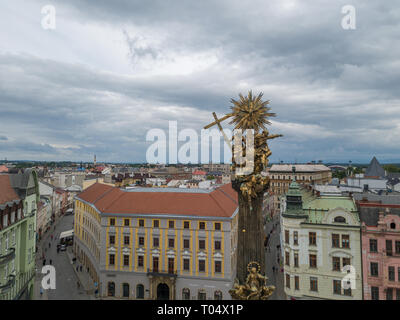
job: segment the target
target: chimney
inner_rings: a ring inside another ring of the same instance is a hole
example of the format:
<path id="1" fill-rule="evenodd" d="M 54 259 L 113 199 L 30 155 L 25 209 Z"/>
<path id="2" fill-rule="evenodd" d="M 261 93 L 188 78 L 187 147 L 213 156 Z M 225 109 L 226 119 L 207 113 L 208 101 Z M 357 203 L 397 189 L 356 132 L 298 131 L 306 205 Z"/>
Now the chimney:
<path id="1" fill-rule="evenodd" d="M 383 211 L 379 211 L 378 227 L 379 231 L 380 229 L 381 231 L 386 229 L 386 225 L 384 221 L 384 213 Z"/>

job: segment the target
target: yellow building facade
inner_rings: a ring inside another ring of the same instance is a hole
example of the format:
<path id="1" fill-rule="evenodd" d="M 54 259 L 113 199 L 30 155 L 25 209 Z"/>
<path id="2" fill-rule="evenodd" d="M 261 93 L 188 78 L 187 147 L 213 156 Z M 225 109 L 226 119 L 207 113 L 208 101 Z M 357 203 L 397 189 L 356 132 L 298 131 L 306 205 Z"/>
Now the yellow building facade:
<path id="1" fill-rule="evenodd" d="M 104 193 L 99 190 L 92 201 L 90 191 L 105 188 L 94 186 L 75 198 L 75 251 L 77 255 L 90 270 L 91 277 L 99 284 L 99 294 L 104 297 L 134 299 L 231 299 L 228 291 L 232 286 L 235 270 L 237 231 L 237 204 L 233 198 L 226 197 L 223 192 L 199 190 L 175 190 L 146 188 L 139 192 L 130 192 L 115 188 L 107 189 Z M 164 198 L 164 205 L 157 205 L 155 209 L 169 211 L 172 213 L 137 213 L 135 209 L 135 201 L 131 203 L 126 199 L 112 201 L 113 193 L 121 193 L 122 198 L 135 197 L 136 201 L 160 198 Z M 227 212 L 215 212 L 214 217 L 207 210 L 216 210 L 212 205 L 215 201 L 228 202 Z M 104 212 L 103 207 L 108 194 L 114 206 L 125 213 Z M 187 214 L 183 207 L 191 203 L 196 207 L 187 209 Z"/>

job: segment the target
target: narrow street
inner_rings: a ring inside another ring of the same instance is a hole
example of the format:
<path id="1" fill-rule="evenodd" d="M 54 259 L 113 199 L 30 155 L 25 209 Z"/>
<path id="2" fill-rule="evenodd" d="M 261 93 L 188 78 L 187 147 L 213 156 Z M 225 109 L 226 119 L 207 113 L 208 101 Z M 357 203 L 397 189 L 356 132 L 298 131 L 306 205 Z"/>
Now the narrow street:
<path id="1" fill-rule="evenodd" d="M 37 254 L 37 261 L 36 263 L 38 272 L 35 285 L 35 295 L 34 299 L 43 300 L 80 300 L 91 299 L 91 297 L 84 292 L 82 286 L 78 289 L 77 283 L 78 279 L 73 268 L 76 266 L 71 263 L 66 251 L 57 253 L 57 245 L 59 241 L 59 236 L 61 232 L 73 229 L 73 215 L 69 215 L 67 216 L 62 216 L 56 226 L 56 230 L 52 227 L 38 245 L 39 251 Z M 43 268 L 42 251 L 45 254 L 46 264 L 50 264 L 50 260 L 52 260 L 51 264 L 55 267 L 56 273 L 56 289 L 44 290 L 42 298 L 40 295 L 40 291 L 42 276 L 39 271 Z M 51 234 L 53 234 L 53 240 L 51 240 Z"/>
<path id="2" fill-rule="evenodd" d="M 280 230 L 279 215 L 276 215 L 273 220 L 267 223 L 264 229 L 267 236 L 272 230 L 268 244 L 266 252 L 266 275 L 268 278 L 268 285 L 274 285 L 276 288 L 274 292 L 270 298 L 270 300 L 287 300 L 286 295 L 284 291 L 284 276 L 281 270 L 282 267 L 278 264 L 277 260 L 277 256 L 280 251 L 276 248 L 280 243 Z M 275 272 L 273 272 L 273 267 L 275 268 Z M 275 225 L 275 229 L 273 230 L 274 225 Z M 282 262 L 282 258 L 280 261 Z"/>

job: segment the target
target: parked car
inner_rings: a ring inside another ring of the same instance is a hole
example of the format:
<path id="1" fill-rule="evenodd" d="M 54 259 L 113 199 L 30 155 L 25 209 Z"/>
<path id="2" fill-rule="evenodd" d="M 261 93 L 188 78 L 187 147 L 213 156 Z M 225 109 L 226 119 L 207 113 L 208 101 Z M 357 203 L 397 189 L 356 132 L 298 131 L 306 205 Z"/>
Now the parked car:
<path id="1" fill-rule="evenodd" d="M 63 243 L 60 247 L 60 251 L 66 251 L 66 245 L 64 244 Z"/>

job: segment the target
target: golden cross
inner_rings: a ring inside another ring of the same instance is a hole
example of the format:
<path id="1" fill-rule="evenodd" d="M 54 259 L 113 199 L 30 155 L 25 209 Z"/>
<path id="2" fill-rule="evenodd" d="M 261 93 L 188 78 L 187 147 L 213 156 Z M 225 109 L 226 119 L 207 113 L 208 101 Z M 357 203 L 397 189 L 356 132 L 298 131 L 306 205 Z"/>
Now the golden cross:
<path id="1" fill-rule="evenodd" d="M 226 115 L 220 119 L 218 119 L 214 111 L 213 114 L 215 120 L 217 120 L 204 127 L 204 129 L 207 129 L 215 125 L 216 123 L 220 128 L 220 123 L 225 120 L 234 115 L 231 113 Z M 221 131 L 221 128 L 220 129 Z"/>
<path id="2" fill-rule="evenodd" d="M 232 148 L 230 140 L 228 138 L 223 130 L 222 125 L 221 127 L 221 122 L 227 119 L 232 116 L 234 115 L 232 114 L 228 114 L 223 117 L 220 119 L 219 120 L 215 112 L 212 113 L 215 120 L 215 121 L 204 127 L 204 129 L 207 129 L 215 125 L 217 125 L 224 138 L 225 142 L 227 143 L 230 148 Z"/>

